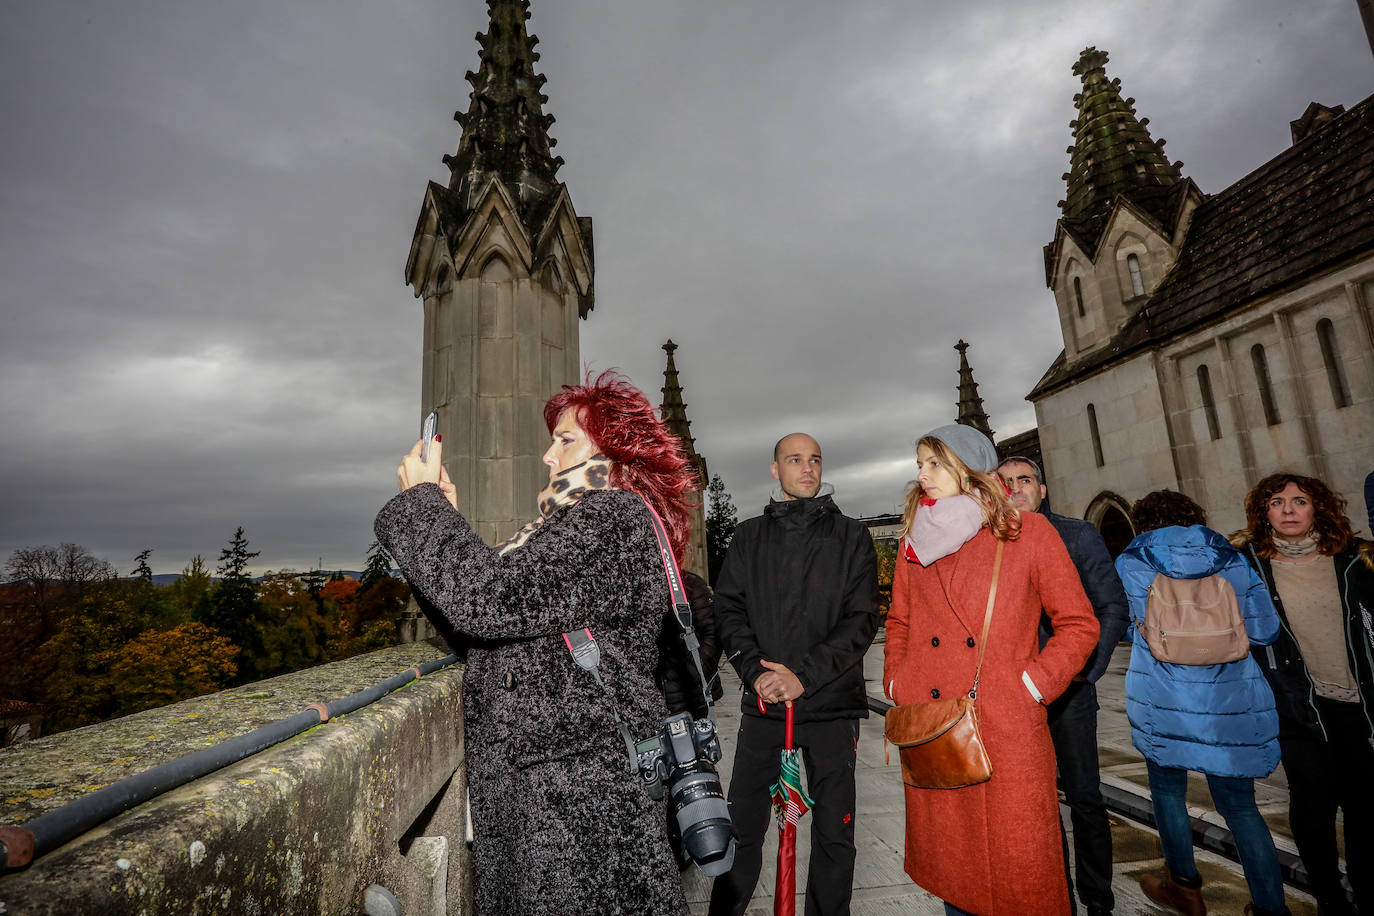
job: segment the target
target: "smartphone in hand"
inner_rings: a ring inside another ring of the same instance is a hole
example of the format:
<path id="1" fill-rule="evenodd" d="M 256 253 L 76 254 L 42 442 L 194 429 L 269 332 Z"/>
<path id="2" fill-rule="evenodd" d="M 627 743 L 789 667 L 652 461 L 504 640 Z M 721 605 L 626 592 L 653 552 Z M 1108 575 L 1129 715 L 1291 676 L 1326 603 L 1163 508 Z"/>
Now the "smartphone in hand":
<path id="1" fill-rule="evenodd" d="M 433 409 L 425 418 L 422 425 L 421 440 L 421 450 L 420 457 L 423 462 L 428 462 L 430 447 L 437 433 L 438 411 Z"/>

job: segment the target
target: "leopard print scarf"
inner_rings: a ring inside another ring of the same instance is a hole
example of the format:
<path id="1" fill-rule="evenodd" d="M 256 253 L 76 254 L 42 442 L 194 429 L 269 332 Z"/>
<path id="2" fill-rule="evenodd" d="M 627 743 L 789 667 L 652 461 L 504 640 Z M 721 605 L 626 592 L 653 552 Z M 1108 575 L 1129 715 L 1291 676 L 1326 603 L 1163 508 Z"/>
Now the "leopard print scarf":
<path id="1" fill-rule="evenodd" d="M 597 452 L 586 461 L 558 473 L 539 494 L 538 501 L 540 516 L 524 526 L 510 538 L 497 544 L 498 553 L 503 555 L 522 546 L 535 531 L 542 527 L 546 520 L 562 507 L 576 504 L 591 490 L 612 489 L 610 481 L 611 461 L 605 456 Z"/>

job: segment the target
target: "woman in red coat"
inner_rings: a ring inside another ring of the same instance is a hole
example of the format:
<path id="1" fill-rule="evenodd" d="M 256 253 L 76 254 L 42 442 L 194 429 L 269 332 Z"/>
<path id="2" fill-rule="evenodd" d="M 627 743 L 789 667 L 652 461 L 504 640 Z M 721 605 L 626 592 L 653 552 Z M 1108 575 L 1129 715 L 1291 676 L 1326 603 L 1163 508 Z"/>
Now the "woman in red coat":
<path id="1" fill-rule="evenodd" d="M 947 914 L 1062 916 L 1070 911 L 1060 835 L 1055 758 L 1046 720 L 1046 706 L 1064 691 L 1096 646 L 1099 627 L 1062 540 L 1043 516 L 1013 510 L 995 473 L 997 454 L 988 438 L 968 426 L 952 425 L 936 429 L 918 441 L 919 476 L 907 496 L 902 557 L 898 560 L 886 630 L 884 681 L 895 704 L 918 703 L 967 693 L 972 687 L 998 540 L 1005 545 L 976 703 L 981 734 L 993 768 L 988 782 L 960 789 L 906 789 L 905 869 L 916 883 L 945 901 Z M 1036 632 L 1043 609 L 1053 625 L 1053 635 L 1041 650 Z"/>

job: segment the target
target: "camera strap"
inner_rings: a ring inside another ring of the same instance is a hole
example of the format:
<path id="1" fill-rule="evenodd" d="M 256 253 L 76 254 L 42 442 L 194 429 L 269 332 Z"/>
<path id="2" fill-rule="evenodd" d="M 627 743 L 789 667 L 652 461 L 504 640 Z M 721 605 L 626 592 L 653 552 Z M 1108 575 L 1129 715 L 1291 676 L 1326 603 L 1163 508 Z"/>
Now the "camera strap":
<path id="1" fill-rule="evenodd" d="M 699 652 L 700 643 L 693 624 L 690 605 L 682 583 L 681 576 L 665 526 L 653 506 L 645 499 L 645 504 L 649 511 L 659 546 L 660 554 L 670 591 L 674 617 L 683 631 L 682 639 L 693 661 L 698 674 L 710 721 L 715 725 L 714 705 L 709 682 L 705 675 Z"/>
<path id="2" fill-rule="evenodd" d="M 663 522 L 651 504 L 644 500 L 652 521 L 670 591 L 674 617 L 683 630 L 683 640 L 695 664 L 712 726 L 716 725 L 713 699 L 699 654 L 700 643 L 692 623 L 691 608 L 681 581 L 681 575 Z M 594 679 L 612 698 L 610 707 L 628 751 L 631 773 L 638 772 L 638 757 L 634 741 L 614 699 L 613 693 L 602 677 L 599 669 L 600 650 L 589 628 L 562 633 L 566 645 L 577 665 L 590 673 Z"/>
<path id="3" fill-rule="evenodd" d="M 564 640 L 577 665 L 590 673 L 598 685 L 612 695 L 611 710 L 616 720 L 618 729 L 627 747 L 631 773 L 638 773 L 635 744 L 627 725 L 621 717 L 612 692 L 603 679 L 599 670 L 600 650 L 589 628 L 563 633 Z"/>

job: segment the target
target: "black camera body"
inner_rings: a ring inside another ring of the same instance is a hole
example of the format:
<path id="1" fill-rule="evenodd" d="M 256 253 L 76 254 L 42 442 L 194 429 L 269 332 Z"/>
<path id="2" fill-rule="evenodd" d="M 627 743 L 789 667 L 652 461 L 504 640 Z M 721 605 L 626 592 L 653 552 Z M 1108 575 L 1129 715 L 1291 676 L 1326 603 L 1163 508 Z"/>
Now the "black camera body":
<path id="1" fill-rule="evenodd" d="M 664 719 L 660 734 L 636 743 L 636 751 L 639 775 L 649 796 L 657 801 L 667 796 L 671 814 L 679 830 L 684 851 L 708 877 L 727 873 L 733 865 L 735 844 L 729 812 L 720 779 L 715 766 L 723 753 L 711 719 L 694 720 L 689 712 L 683 712 Z"/>

